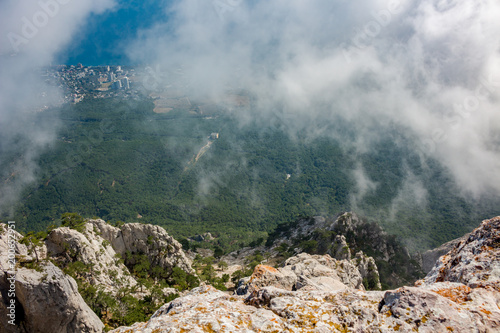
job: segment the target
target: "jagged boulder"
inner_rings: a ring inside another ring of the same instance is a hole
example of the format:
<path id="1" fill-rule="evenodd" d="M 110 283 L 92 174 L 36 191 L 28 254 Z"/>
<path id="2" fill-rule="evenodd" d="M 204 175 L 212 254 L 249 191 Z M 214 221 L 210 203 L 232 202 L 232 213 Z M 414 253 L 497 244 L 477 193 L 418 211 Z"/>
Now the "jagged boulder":
<path id="1" fill-rule="evenodd" d="M 192 273 L 191 261 L 188 259 L 182 249 L 182 245 L 171 236 L 161 227 L 154 225 L 134 223 L 126 224 L 119 228 L 114 227 L 101 220 L 90 220 L 89 223 L 93 225 L 103 238 L 110 242 L 113 249 L 123 257 L 128 253 L 135 254 L 143 254 L 147 256 L 152 265 L 159 266 L 170 271 L 173 267 L 179 267 L 188 273 Z"/>
<path id="2" fill-rule="evenodd" d="M 338 282 L 345 286 L 357 289 L 364 289 L 361 275 L 353 263 L 348 260 L 337 260 L 332 258 L 328 255 L 311 255 L 303 253 L 290 258 L 286 261 L 282 271 L 296 274 L 299 284 L 294 287 L 298 290 L 306 286 L 310 289 L 323 290 L 338 290 Z"/>
<path id="3" fill-rule="evenodd" d="M 101 287 L 106 292 L 113 294 L 117 294 L 121 288 L 131 288 L 137 285 L 136 281 L 130 274 L 127 268 L 119 259 L 110 243 L 95 232 L 92 224 L 86 223 L 83 227 L 82 232 L 66 227 L 57 228 L 50 232 L 45 242 L 50 256 L 65 266 L 69 264 L 78 262 L 86 266 L 79 273 L 89 284 Z"/>
<path id="4" fill-rule="evenodd" d="M 2 332 L 41 333 L 50 332 L 59 333 L 82 332 L 102 332 L 104 326 L 99 319 L 86 304 L 78 292 L 77 284 L 72 278 L 66 275 L 49 261 L 33 262 L 35 269 L 29 269 L 18 266 L 15 270 L 15 279 L 9 280 L 12 276 L 7 256 L 1 255 L 0 260 L 0 326 Z M 16 312 L 16 326 L 8 323 L 8 310 L 6 304 L 10 304 L 11 297 L 8 292 L 12 290 L 11 281 L 13 282 L 15 292 Z M 5 254 L 9 252 L 9 240 L 5 225 L 2 225 L 0 232 L 0 253 Z M 26 258 L 28 251 L 27 247 L 17 242 L 11 244 L 15 251 L 16 259 Z M 11 233 L 18 242 L 23 236 L 17 233 Z"/>
<path id="5" fill-rule="evenodd" d="M 293 289 L 297 281 L 297 276 L 294 274 L 287 271 L 285 275 L 276 268 L 264 265 L 257 265 L 254 270 L 254 271 L 250 277 L 240 280 L 236 293 L 239 295 L 244 295 L 254 290 L 258 289 L 262 287 L 271 285 L 282 289 L 289 290 Z"/>
<path id="6" fill-rule="evenodd" d="M 450 252 L 440 257 L 433 269 L 429 273 L 424 280 L 418 282 L 419 285 L 446 281 L 455 282 L 459 282 L 472 288 L 481 287 L 500 291 L 500 217 L 496 217 L 492 219 L 483 221 L 481 226 L 470 233 L 468 237 L 457 243 Z"/>
<path id="7" fill-rule="evenodd" d="M 363 284 L 369 289 L 374 290 L 378 290 L 382 289 L 378 270 L 375 261 L 372 257 L 367 256 L 360 250 L 352 260 L 351 260 L 358 270 L 363 280 Z"/>
<path id="8" fill-rule="evenodd" d="M 311 255 L 304 253 L 298 255 L 290 258 L 285 262 L 284 266 L 277 269 L 268 266 L 258 265 L 250 278 L 241 280 L 236 293 L 242 295 L 252 292 L 266 286 L 272 286 L 286 290 L 337 290 L 344 289 L 348 287 L 360 289 L 364 289 L 361 275 L 353 263 L 347 260 L 337 260 L 332 258 L 328 255 Z"/>
<path id="9" fill-rule="evenodd" d="M 422 268 L 425 273 L 429 273 L 435 265 L 436 261 L 442 256 L 446 254 L 450 251 L 459 243 L 468 238 L 470 234 L 465 235 L 465 236 L 455 239 L 443 244 L 436 248 L 429 250 L 425 251 L 421 256 Z"/>

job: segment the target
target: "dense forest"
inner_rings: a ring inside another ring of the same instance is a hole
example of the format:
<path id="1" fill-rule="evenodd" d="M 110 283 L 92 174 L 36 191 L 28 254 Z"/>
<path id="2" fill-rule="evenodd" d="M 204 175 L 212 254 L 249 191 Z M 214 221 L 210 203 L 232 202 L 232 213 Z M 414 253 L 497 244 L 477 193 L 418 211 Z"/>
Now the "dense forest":
<path id="1" fill-rule="evenodd" d="M 341 122 L 333 122 L 329 130 L 337 134 L 329 136 L 312 136 L 305 129 L 291 135 L 287 128 L 255 120 L 242 124 L 238 119 L 237 110 L 232 112 L 223 111 L 204 114 L 195 108 L 175 108 L 167 113 L 153 113 L 154 105 L 150 98 L 140 100 L 86 99 L 77 104 L 44 111 L 43 117 L 61 123 L 56 143 L 41 155 L 36 180 L 25 191 L 13 215 L 1 219 L 14 218 L 22 230 L 39 231 L 56 222 L 64 212 L 73 212 L 90 217 L 99 217 L 114 224 L 120 221 L 158 224 L 179 239 L 208 231 L 217 236 L 218 245 L 226 251 L 266 237 L 278 224 L 295 220 L 298 216 L 333 215 L 341 211 L 354 210 L 380 223 L 387 232 L 403 237 L 413 249 L 435 246 L 468 232 L 482 220 L 499 213 L 498 198 L 467 200 L 461 195 L 448 172 L 433 160 L 423 160 L 414 151 L 412 142 L 405 134 L 395 130 L 386 134 L 371 146 L 376 147 L 361 154 L 341 140 L 352 141 L 357 134 Z M 373 185 L 363 190 L 356 175 L 360 168 Z M 415 188 L 426 194 L 419 198 Z"/>

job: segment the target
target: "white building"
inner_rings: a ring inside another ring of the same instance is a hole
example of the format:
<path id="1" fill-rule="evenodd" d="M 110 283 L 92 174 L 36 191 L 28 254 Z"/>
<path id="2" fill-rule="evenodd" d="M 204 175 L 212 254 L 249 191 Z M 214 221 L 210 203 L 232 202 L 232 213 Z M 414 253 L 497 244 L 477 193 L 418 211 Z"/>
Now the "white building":
<path id="1" fill-rule="evenodd" d="M 128 77 L 125 77 L 121 79 L 121 81 L 123 88 L 128 90 L 129 88 L 130 90 L 130 81 Z"/>

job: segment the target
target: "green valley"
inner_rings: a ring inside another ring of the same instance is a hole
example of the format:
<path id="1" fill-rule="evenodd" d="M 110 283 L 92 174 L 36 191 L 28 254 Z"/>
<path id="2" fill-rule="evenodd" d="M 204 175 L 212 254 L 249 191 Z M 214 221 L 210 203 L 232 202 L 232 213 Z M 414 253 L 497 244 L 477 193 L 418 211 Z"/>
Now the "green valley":
<path id="1" fill-rule="evenodd" d="M 65 104 L 62 108 L 43 111 L 43 117 L 61 123 L 57 142 L 41 155 L 36 181 L 25 190 L 13 217 L 21 229 L 38 231 L 58 222 L 57 217 L 66 212 L 76 212 L 84 216 L 95 216 L 110 222 L 141 222 L 161 225 L 177 239 L 211 231 L 217 238 L 217 245 L 227 252 L 268 236 L 279 224 L 296 220 L 300 216 L 333 215 L 343 211 L 354 210 L 377 221 L 389 233 L 404 237 L 414 249 L 435 246 L 469 231 L 480 219 L 500 213 L 495 205 L 496 199 L 467 201 L 460 195 L 449 174 L 434 160 L 426 160 L 424 164 L 413 151 L 411 141 L 401 132 L 386 133 L 384 140 L 373 143 L 374 149 L 364 153 L 357 153 L 345 142 L 351 142 L 357 135 L 346 123 L 332 121 L 329 130 L 337 136 L 315 136 L 303 129 L 291 135 L 287 127 L 276 122 L 239 121 L 238 109 L 203 113 L 196 105 L 188 107 L 181 105 L 165 113 L 155 113 L 153 99 L 96 99 L 88 98 L 77 104 Z M 354 171 L 361 164 L 365 174 L 376 185 L 362 192 Z M 414 200 L 410 177 L 427 193 L 422 201 Z"/>

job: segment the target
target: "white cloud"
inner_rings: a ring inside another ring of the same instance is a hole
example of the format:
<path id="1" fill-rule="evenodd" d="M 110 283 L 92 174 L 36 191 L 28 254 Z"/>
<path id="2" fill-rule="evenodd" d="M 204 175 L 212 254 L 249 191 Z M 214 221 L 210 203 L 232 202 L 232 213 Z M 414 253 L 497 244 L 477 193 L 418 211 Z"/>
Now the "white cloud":
<path id="1" fill-rule="evenodd" d="M 176 2 L 169 10 L 174 19 L 143 33 L 130 55 L 137 60 L 145 59 L 166 67 L 180 63 L 184 64 L 191 89 L 203 95 L 219 96 L 229 87 L 243 87 L 257 96 L 257 107 L 241 119 L 278 117 L 291 128 L 298 129 L 310 119 L 322 124 L 341 116 L 359 130 L 358 147 L 362 151 L 387 123 L 402 128 L 418 138 L 422 154 L 436 158 L 451 171 L 465 192 L 479 195 L 489 190 L 500 191 L 500 156 L 498 146 L 499 131 L 500 47 L 498 36 L 500 29 L 500 2 L 492 0 L 355 1 L 298 0 L 282 1 L 206 1 L 188 0 Z M 227 5 L 222 13 L 213 8 L 215 3 Z"/>
<path id="2" fill-rule="evenodd" d="M 0 126 L 1 130 L 0 163 L 3 167 L 0 173 L 3 181 L 0 187 L 0 212 L 11 212 L 23 187 L 33 181 L 37 166 L 35 162 L 41 151 L 55 139 L 57 124 L 53 120 L 40 122 L 36 111 L 50 105 L 61 96 L 58 88 L 47 86 L 40 76 L 40 68 L 51 64 L 54 55 L 69 43 L 73 35 L 80 29 L 84 28 L 86 18 L 93 13 L 97 14 L 112 8 L 115 4 L 114 0 L 94 0 L 90 1 L 62 0 L 28 0 L 18 1 L 11 0 L 0 2 Z M 14 160 L 6 160 L 7 157 Z"/>

